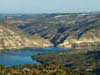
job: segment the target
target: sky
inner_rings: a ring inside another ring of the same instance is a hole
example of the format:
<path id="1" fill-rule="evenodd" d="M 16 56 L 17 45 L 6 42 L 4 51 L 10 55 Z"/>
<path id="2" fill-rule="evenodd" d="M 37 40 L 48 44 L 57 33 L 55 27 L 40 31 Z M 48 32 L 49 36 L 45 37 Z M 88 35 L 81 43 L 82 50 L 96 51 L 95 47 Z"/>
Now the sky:
<path id="1" fill-rule="evenodd" d="M 100 0 L 0 0 L 0 13 L 62 13 L 77 12 L 81 12 L 96 11 L 100 11 Z"/>

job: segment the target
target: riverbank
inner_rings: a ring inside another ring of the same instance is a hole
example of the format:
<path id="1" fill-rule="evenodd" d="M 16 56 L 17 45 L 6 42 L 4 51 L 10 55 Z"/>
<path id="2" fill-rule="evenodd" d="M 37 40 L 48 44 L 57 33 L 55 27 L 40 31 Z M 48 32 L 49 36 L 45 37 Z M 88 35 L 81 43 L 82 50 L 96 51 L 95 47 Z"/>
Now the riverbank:
<path id="1" fill-rule="evenodd" d="M 60 64 L 64 66 L 69 69 L 71 69 L 78 72 L 83 72 L 83 70 L 85 74 L 86 72 L 86 74 L 83 75 L 87 75 L 88 74 L 89 75 L 88 73 L 92 73 L 90 75 L 97 75 L 100 74 L 100 62 L 99 64 L 100 60 L 100 50 L 86 50 L 82 49 L 84 50 L 80 49 L 74 49 L 72 50 L 59 52 L 53 53 L 41 54 L 34 56 L 32 56 L 32 58 L 42 63 L 43 64 Z"/>
<path id="2" fill-rule="evenodd" d="M 18 61 L 17 64 L 19 65 L 15 65 L 13 64 L 12 66 L 7 67 L 4 65 L 0 65 L 0 74 L 3 75 L 7 74 L 16 75 L 16 74 L 19 75 L 31 75 L 29 74 L 36 75 L 99 75 L 100 73 L 100 63 L 99 65 L 100 59 L 100 50 L 85 50 L 79 49 L 63 50 L 59 49 L 59 50 L 56 48 L 48 48 L 50 49 L 36 50 L 22 50 L 10 53 L 7 54 L 6 52 L 9 61 L 7 60 L 5 59 L 7 63 L 11 63 L 11 62 L 15 63 L 11 60 L 9 58 L 9 54 L 12 55 L 10 54 L 14 55 L 14 56 L 12 56 L 15 60 L 14 60 L 15 62 L 16 61 L 15 56 L 17 56 L 20 58 L 16 58 L 21 60 L 24 62 L 22 64 L 18 64 Z M 24 57 L 26 58 L 27 57 L 31 57 L 32 55 L 33 60 L 34 62 L 34 60 L 41 63 L 42 64 L 37 64 L 29 63 L 25 64 L 26 61 L 30 61 L 28 60 L 30 59 L 25 60 Z M 1 63 L 1 59 L 0 61 Z M 4 57 L 3 58 L 4 60 Z M 21 58 L 22 56 L 22 59 Z M 9 62 L 10 61 L 12 61 L 10 62 Z"/>
<path id="3" fill-rule="evenodd" d="M 12 66 L 10 67 L 18 65 L 21 64 L 19 65 L 30 64 L 39 64 L 41 63 L 35 60 L 32 60 L 32 56 L 35 55 L 39 54 L 43 54 L 46 53 L 44 54 L 49 53 L 54 53 L 60 51 L 66 50 L 67 49 L 52 47 L 48 48 L 27 48 L 19 50 L 8 50 L 10 51 L 5 50 L 1 52 L 0 53 L 0 64 L 2 64 L 6 66 L 7 67 Z M 67 50 L 69 50 L 68 48 Z"/>
<path id="4" fill-rule="evenodd" d="M 33 56 L 33 59 L 41 60 L 43 61 L 42 64 L 34 65 L 31 64 L 21 65 L 9 67 L 5 67 L 4 65 L 0 65 L 0 74 L 3 75 L 8 75 L 6 74 L 15 75 L 99 75 L 100 73 L 100 66 L 99 62 L 100 58 L 99 59 L 100 51 L 90 51 L 86 52 L 84 51 L 80 53 L 80 50 L 70 50 L 68 51 L 61 51 L 54 53 L 50 53 L 40 54 Z"/>
<path id="5" fill-rule="evenodd" d="M 29 57 L 31 58 L 32 55 L 42 54 L 51 53 L 60 52 L 64 51 L 63 49 L 59 48 L 45 48 L 41 50 L 31 50 L 33 49 L 29 50 L 25 49 L 26 50 L 12 51 L 8 51 L 5 53 L 1 54 L 1 55 L 0 57 L 2 58 L 0 61 L 0 62 L 4 62 L 2 63 L 7 65 L 0 65 L 0 75 L 6 75 L 10 74 L 11 75 L 72 75 L 73 72 L 74 75 L 83 74 L 83 73 L 75 71 L 68 69 L 64 66 L 59 64 L 44 64 L 40 63 L 42 64 L 37 64 L 38 62 L 34 64 L 33 65 L 34 61 L 33 59 L 33 63 L 28 62 L 30 61 L 30 59 L 25 59 L 28 57 L 29 58 Z M 1 57 L 3 54 L 4 56 L 5 57 Z M 13 58 L 15 59 L 12 59 Z M 20 62 L 21 61 L 23 62 Z"/>

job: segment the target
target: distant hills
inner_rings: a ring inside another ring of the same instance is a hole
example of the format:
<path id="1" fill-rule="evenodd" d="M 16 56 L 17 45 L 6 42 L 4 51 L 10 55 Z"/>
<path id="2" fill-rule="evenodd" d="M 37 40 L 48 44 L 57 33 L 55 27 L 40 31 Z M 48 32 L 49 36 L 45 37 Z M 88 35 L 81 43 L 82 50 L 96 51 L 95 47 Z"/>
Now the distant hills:
<path id="1" fill-rule="evenodd" d="M 96 14 L 100 12 L 90 12 L 88 13 L 64 13 L 58 14 L 60 13 L 50 14 L 36 14 L 18 15 L 12 16 L 14 15 L 10 15 L 10 19 L 9 16 L 7 19 L 3 20 L 8 24 L 15 27 L 16 28 L 17 28 L 26 33 L 31 35 L 32 36 L 36 35 L 40 36 L 45 39 L 47 39 L 52 42 L 55 46 L 64 47 L 69 47 L 78 46 L 83 47 L 85 43 L 86 46 L 86 43 L 90 45 L 95 45 L 99 44 L 100 40 L 100 14 Z"/>

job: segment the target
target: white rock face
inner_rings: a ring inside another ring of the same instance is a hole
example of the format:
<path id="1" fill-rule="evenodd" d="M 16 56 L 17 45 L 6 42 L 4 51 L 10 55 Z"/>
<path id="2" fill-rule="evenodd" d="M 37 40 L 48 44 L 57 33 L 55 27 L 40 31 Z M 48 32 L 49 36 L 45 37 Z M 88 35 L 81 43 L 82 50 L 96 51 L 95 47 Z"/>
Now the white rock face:
<path id="1" fill-rule="evenodd" d="M 35 38 L 30 38 L 20 35 L 14 31 L 9 29 L 10 28 L 6 28 L 2 26 L 0 26 L 0 50 L 6 49 L 10 49 L 17 48 L 15 49 L 24 48 L 35 48 L 48 47 L 52 45 L 48 40 Z"/>
<path id="2" fill-rule="evenodd" d="M 95 28 L 87 31 L 86 33 L 82 34 L 82 36 L 78 39 L 79 38 L 75 37 L 75 35 L 71 35 L 73 36 L 70 35 L 66 40 L 63 40 L 65 41 L 57 46 L 59 47 L 70 48 L 74 45 L 73 44 L 81 45 L 82 44 L 86 45 L 87 44 L 94 44 L 99 43 L 100 45 L 100 28 L 98 27 L 99 28 Z"/>

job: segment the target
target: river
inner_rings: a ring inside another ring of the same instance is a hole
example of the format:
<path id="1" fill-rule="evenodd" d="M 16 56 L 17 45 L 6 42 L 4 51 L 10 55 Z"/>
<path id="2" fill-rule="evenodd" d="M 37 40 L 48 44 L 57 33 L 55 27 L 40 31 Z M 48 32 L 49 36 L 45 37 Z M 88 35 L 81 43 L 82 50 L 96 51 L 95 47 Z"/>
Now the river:
<path id="1" fill-rule="evenodd" d="M 69 49 L 65 49 L 61 48 L 52 47 L 50 48 L 45 48 L 31 49 L 26 49 L 18 50 L 4 51 L 0 52 L 0 64 L 2 64 L 6 66 L 7 67 L 19 65 L 30 64 L 41 64 L 35 60 L 32 59 L 31 56 L 34 55 L 42 53 L 46 53 L 51 52 L 49 53 L 54 52 L 66 50 L 70 50 Z"/>

